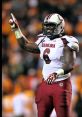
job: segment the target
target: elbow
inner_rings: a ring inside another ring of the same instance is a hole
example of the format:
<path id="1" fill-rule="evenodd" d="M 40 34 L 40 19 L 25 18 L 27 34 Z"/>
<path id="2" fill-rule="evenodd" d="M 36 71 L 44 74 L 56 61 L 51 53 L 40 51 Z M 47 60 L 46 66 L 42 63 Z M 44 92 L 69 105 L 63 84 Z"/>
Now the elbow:
<path id="1" fill-rule="evenodd" d="M 26 51 L 31 53 L 40 54 L 40 50 L 39 49 L 35 49 L 24 46 L 21 46 L 22 49 Z"/>
<path id="2" fill-rule="evenodd" d="M 25 50 L 25 46 L 21 44 L 20 43 L 20 48 L 24 50 Z"/>
<path id="3" fill-rule="evenodd" d="M 72 72 L 73 68 L 73 67 L 69 68 L 68 68 L 64 70 L 64 74 L 68 74 L 68 73 Z"/>
<path id="4" fill-rule="evenodd" d="M 63 66 L 64 72 L 64 74 L 70 73 L 74 68 L 74 66 L 72 65 L 67 64 Z"/>

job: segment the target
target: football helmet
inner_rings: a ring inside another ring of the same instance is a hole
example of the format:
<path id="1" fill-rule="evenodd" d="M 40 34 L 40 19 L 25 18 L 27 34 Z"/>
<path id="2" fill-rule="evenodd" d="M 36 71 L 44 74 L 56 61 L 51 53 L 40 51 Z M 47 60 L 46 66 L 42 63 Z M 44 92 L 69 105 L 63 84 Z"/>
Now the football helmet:
<path id="1" fill-rule="evenodd" d="M 55 14 L 51 14 L 45 17 L 43 24 L 43 34 L 47 36 L 51 39 L 52 39 L 57 35 L 62 35 L 64 32 L 65 21 L 64 21 L 63 17 L 58 14 L 54 13 Z"/>

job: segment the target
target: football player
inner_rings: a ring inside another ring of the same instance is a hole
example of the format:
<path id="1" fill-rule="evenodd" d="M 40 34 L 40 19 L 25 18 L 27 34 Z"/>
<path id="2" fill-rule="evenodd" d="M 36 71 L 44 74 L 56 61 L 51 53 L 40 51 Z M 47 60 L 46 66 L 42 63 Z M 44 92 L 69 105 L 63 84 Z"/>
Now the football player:
<path id="1" fill-rule="evenodd" d="M 38 113 L 38 117 L 50 117 L 51 111 L 52 113 L 53 108 L 55 108 L 57 117 L 69 117 L 70 107 L 72 91 L 71 86 L 70 77 L 71 73 L 70 73 L 74 68 L 74 61 L 76 57 L 76 52 L 80 51 L 79 50 L 79 46 L 78 41 L 75 37 L 66 35 L 64 33 L 65 22 L 63 18 L 63 17 L 56 13 L 52 14 L 51 14 L 45 17 L 43 24 L 42 23 L 43 27 L 42 29 L 43 33 L 37 36 L 37 40 L 35 43 L 30 42 L 22 33 L 19 26 L 17 21 L 14 15 L 12 13 L 9 21 L 11 26 L 12 31 L 14 31 L 16 38 L 20 46 L 25 50 L 29 52 L 34 53 L 40 54 L 40 57 L 43 61 L 43 71 L 42 69 L 43 76 L 43 80 L 42 82 L 37 89 L 36 94 L 36 96 L 35 100 L 37 105 Z"/>

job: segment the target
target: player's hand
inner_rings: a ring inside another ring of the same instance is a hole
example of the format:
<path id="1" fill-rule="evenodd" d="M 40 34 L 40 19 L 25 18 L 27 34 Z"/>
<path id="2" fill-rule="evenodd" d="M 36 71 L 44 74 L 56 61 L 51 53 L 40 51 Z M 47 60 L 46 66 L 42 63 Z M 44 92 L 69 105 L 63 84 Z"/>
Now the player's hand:
<path id="1" fill-rule="evenodd" d="M 54 73 L 50 74 L 47 80 L 46 79 L 47 84 L 53 84 L 57 77 L 57 73 Z"/>
<path id="2" fill-rule="evenodd" d="M 13 14 L 11 12 L 11 17 L 9 21 L 10 27 L 11 25 L 11 30 L 14 31 L 20 28 L 19 27 L 17 20 Z"/>

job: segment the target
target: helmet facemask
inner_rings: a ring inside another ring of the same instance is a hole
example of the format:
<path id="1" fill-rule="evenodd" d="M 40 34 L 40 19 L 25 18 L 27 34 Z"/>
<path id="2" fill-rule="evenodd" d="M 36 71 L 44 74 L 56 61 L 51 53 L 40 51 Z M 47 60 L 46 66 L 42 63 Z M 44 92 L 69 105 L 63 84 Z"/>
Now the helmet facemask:
<path id="1" fill-rule="evenodd" d="M 44 24 L 43 22 L 43 32 L 47 37 L 52 38 L 56 36 L 56 34 L 57 36 L 59 32 L 58 27 L 60 25 L 58 25 L 54 23 L 49 23 L 45 22 Z"/>

